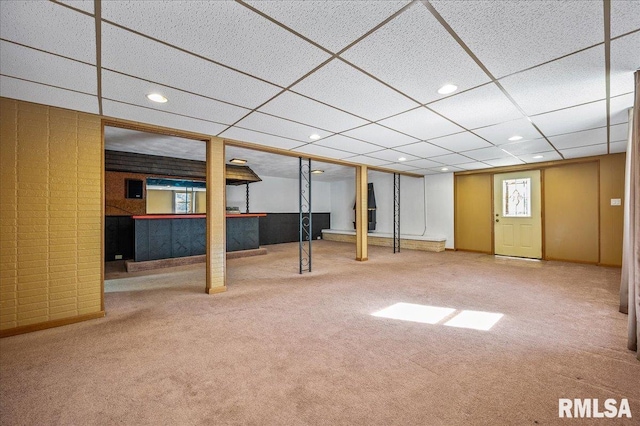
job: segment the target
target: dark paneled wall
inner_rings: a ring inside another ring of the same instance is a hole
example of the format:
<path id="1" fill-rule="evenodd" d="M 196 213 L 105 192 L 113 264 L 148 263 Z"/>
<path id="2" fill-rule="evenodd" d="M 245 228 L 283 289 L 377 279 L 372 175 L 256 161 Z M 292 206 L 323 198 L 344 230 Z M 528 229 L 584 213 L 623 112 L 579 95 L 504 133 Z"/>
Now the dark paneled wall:
<path id="1" fill-rule="evenodd" d="M 133 219 L 129 216 L 107 216 L 105 219 L 105 260 L 110 261 L 115 260 L 115 255 L 121 255 L 123 259 L 133 259 Z"/>
<path id="2" fill-rule="evenodd" d="M 266 217 L 260 217 L 259 223 L 260 237 L 260 245 L 266 245 L 299 241 L 299 213 L 267 213 Z M 322 229 L 330 229 L 330 213 L 313 213 L 312 220 L 312 231 L 313 239 L 320 237 Z"/>
<path id="3" fill-rule="evenodd" d="M 154 174 L 162 176 L 175 176 L 183 178 L 193 178 L 206 179 L 206 162 L 158 156 L 106 150 L 105 153 L 105 170 L 112 171 L 148 174 Z"/>
<path id="4" fill-rule="evenodd" d="M 226 219 L 226 251 L 229 252 L 243 250 L 258 249 L 260 243 L 258 234 L 259 232 L 259 222 L 257 217 L 235 217 Z"/>
<path id="5" fill-rule="evenodd" d="M 135 220 L 135 261 L 142 261 L 198 255 L 206 254 L 206 224 L 204 218 L 178 219 L 169 219 Z"/>

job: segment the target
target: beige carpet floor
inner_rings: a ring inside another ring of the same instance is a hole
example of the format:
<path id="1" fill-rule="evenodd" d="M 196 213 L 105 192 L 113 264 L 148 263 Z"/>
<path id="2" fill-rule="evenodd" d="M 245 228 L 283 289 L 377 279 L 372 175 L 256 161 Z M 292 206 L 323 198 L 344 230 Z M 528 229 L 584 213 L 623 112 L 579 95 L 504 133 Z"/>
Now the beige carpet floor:
<path id="1" fill-rule="evenodd" d="M 386 247 L 370 247 L 370 261 L 354 262 L 354 245 L 322 241 L 314 244 L 314 273 L 297 275 L 297 244 L 270 245 L 267 256 L 228 260 L 228 292 L 211 296 L 204 294 L 204 265 L 173 268 L 145 275 L 106 281 L 106 318 L 0 340 L 0 423 L 8 425 L 172 424 L 177 425 L 457 425 L 640 424 L 640 364 L 626 348 L 626 316 L 617 311 L 620 269 L 556 262 L 530 262 L 462 252 L 429 253 L 406 250 L 395 255 Z M 400 303 L 504 314 L 489 331 L 446 326 L 447 319 L 431 324 L 378 317 L 370 314 Z M 633 419 L 568 420 L 558 418 L 558 398 L 629 398 Z"/>

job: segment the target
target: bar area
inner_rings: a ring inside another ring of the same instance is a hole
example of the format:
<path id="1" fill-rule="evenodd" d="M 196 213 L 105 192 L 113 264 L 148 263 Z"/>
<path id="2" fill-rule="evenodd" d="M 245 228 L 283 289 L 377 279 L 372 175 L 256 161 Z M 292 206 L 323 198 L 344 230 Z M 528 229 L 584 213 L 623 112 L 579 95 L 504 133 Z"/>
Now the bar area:
<path id="1" fill-rule="evenodd" d="M 206 254 L 206 214 L 184 214 L 180 215 L 166 214 L 153 214 L 151 215 L 139 215 L 133 216 L 134 224 L 134 262 L 202 255 Z M 227 252 L 258 249 L 260 245 L 259 222 L 259 217 L 266 217 L 264 213 L 248 214 L 226 214 L 226 234 Z"/>

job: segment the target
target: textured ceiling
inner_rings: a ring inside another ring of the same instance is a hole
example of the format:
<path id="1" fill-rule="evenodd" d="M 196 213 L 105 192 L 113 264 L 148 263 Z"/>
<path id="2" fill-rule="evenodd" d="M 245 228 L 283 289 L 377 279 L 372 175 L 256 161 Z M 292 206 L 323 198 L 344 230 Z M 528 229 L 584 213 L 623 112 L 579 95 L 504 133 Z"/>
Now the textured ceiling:
<path id="1" fill-rule="evenodd" d="M 206 144 L 200 141 L 115 127 L 105 126 L 105 150 L 128 152 L 201 161 L 206 161 Z M 297 179 L 299 167 L 298 158 L 280 155 L 232 146 L 227 146 L 225 150 L 225 158 L 227 163 L 234 158 L 247 159 L 247 165 L 261 177 L 265 176 Z M 328 182 L 355 178 L 354 168 L 312 160 L 312 169 L 322 169 L 325 173 L 312 175 L 314 180 Z"/>
<path id="2" fill-rule="evenodd" d="M 363 1 L 50 1 L 0 1 L 0 96 L 23 100 L 232 139 L 295 152 L 421 174 L 477 169 L 625 151 L 627 110 L 633 103 L 633 72 L 640 67 L 640 0 L 573 1 L 497 0 L 466 2 L 445 0 Z M 118 136 L 107 145 L 161 155 L 202 155 L 202 145 L 192 150 L 164 137 L 142 137 L 144 143 L 118 142 Z M 268 163 L 262 175 L 292 177 L 287 157 L 245 151 L 242 156 Z M 327 165 L 320 180 L 354 174 L 348 167 Z M 163 93 L 170 102 L 156 105 L 145 97 L 152 92 Z M 456 93 L 441 95 L 437 89 L 447 83 L 458 85 Z M 519 142 L 507 140 L 514 135 L 523 136 Z M 312 132 L 321 137 L 310 141 Z"/>

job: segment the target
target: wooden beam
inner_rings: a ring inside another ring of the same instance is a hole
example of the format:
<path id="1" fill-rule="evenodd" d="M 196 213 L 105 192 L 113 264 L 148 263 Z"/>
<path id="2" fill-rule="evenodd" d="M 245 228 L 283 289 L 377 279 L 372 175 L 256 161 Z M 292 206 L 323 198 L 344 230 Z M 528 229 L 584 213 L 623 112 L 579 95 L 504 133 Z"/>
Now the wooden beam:
<path id="1" fill-rule="evenodd" d="M 225 178 L 225 159 L 224 144 L 222 140 L 213 138 L 207 142 L 206 158 L 207 162 L 206 200 L 207 204 L 206 227 L 206 293 L 213 294 L 226 291 L 226 237 Z"/>
<path id="2" fill-rule="evenodd" d="M 367 166 L 358 166 L 356 169 L 356 261 L 364 261 L 368 260 L 368 174 Z"/>

